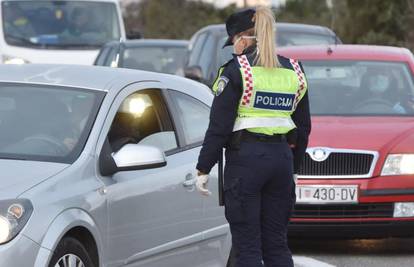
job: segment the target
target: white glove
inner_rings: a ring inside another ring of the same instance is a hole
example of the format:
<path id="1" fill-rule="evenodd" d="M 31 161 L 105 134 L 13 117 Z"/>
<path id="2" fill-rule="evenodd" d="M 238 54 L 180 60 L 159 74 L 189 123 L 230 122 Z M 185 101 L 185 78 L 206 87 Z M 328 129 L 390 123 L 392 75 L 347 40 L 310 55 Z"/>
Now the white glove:
<path id="1" fill-rule="evenodd" d="M 203 195 L 207 196 L 211 195 L 211 192 L 207 189 L 209 177 L 209 175 L 204 175 L 206 174 L 197 176 L 196 181 L 196 187 L 199 192 Z"/>
<path id="2" fill-rule="evenodd" d="M 293 179 L 296 186 L 298 179 L 298 174 L 293 174 Z"/>

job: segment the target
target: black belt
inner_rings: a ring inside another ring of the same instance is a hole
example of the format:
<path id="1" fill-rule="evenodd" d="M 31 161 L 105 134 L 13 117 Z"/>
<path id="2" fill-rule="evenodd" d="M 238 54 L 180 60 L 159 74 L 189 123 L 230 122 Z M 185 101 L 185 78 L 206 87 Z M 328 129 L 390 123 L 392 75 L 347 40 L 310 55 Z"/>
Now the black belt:
<path id="1" fill-rule="evenodd" d="M 286 135 L 284 134 L 267 135 L 263 134 L 252 133 L 245 130 L 244 130 L 241 135 L 241 139 L 242 141 L 251 142 L 258 142 L 273 143 L 277 143 L 286 142 L 287 140 Z"/>

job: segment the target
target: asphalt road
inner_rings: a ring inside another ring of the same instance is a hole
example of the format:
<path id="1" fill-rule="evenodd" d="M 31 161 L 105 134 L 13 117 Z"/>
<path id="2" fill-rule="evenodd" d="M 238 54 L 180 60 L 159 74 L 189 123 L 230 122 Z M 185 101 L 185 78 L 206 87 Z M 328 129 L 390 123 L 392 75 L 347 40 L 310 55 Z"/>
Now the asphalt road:
<path id="1" fill-rule="evenodd" d="M 303 240 L 296 239 L 290 241 L 290 247 L 294 256 L 295 267 L 360 267 L 414 267 L 414 239 L 387 239 L 365 240 L 320 240 L 316 241 L 307 239 Z"/>

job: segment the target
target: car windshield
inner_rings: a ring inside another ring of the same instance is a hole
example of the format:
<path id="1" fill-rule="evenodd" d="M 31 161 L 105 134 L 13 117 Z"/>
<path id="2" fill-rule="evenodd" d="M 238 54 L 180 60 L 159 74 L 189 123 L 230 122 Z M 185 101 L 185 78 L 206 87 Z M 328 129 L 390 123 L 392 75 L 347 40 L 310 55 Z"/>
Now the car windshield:
<path id="1" fill-rule="evenodd" d="M 304 45 L 335 44 L 336 40 L 336 36 L 297 32 L 279 31 L 278 32 L 276 39 L 278 47 L 289 46 Z M 233 47 L 229 46 L 222 49 L 222 47 L 227 39 L 227 34 L 222 31 L 220 39 L 218 43 L 218 49 L 217 47 L 219 63 L 218 67 L 222 65 L 226 62 L 232 58 Z"/>
<path id="2" fill-rule="evenodd" d="M 72 48 L 81 49 L 95 49 L 101 46 L 108 41 L 119 40 L 120 36 L 120 29 L 116 6 L 112 3 L 77 1 L 5 1 L 2 5 L 3 28 L 5 41 L 10 45 L 25 47 L 31 47 L 47 49 L 68 49 Z"/>
<path id="3" fill-rule="evenodd" d="M 179 46 L 144 46 L 140 47 L 136 47 L 126 48 L 123 53 L 123 57 L 121 63 L 121 67 L 135 69 L 158 72 L 162 73 L 175 74 L 182 74 L 184 66 L 186 62 L 187 48 L 186 46 L 179 47 Z M 108 62 L 107 66 L 113 62 Z"/>
<path id="4" fill-rule="evenodd" d="M 97 91 L 66 88 L 59 88 L 43 86 L 7 84 L 2 83 L 0 87 L 0 159 L 14 159 L 71 163 L 78 157 L 85 144 L 104 94 Z"/>
<path id="5" fill-rule="evenodd" d="M 336 36 L 332 35 L 328 35 L 316 34 L 301 32 L 289 32 L 285 31 L 287 32 L 278 32 L 277 43 L 279 47 L 287 46 L 310 45 L 318 45 L 323 44 L 321 45 L 335 44 L 336 40 Z"/>
<path id="6" fill-rule="evenodd" d="M 404 62 L 357 61 L 302 61 L 306 75 L 308 83 L 311 111 L 312 115 L 351 115 L 355 116 L 374 115 L 389 115 L 414 116 L 414 89 L 412 73 Z"/>

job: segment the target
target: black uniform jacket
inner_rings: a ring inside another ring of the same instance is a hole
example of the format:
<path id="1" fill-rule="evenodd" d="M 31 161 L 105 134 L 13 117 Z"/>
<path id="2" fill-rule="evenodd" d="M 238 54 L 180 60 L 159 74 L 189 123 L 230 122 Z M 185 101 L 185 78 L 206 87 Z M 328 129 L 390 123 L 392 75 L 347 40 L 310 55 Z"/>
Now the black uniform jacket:
<path id="1" fill-rule="evenodd" d="M 232 59 L 223 66 L 224 70 L 220 76 L 227 83 L 221 93 L 215 96 L 211 109 L 209 126 L 205 136 L 202 148 L 198 159 L 197 170 L 207 175 L 218 160 L 220 153 L 222 153 L 222 148 L 227 146 L 232 136 L 234 123 L 237 116 L 237 112 L 243 89 L 242 78 L 239 64 L 235 55 Z M 303 160 L 308 143 L 308 139 L 311 129 L 311 123 L 309 107 L 308 91 L 307 91 L 292 115 L 292 118 L 297 127 L 296 134 L 296 145 L 293 149 L 294 159 L 294 173 L 297 173 Z M 251 46 L 242 53 L 247 55 L 250 63 L 252 66 L 256 55 L 256 46 Z M 278 56 L 278 60 L 283 68 L 293 69 L 289 59 L 282 56 Z M 300 65 L 303 71 L 301 63 Z"/>

